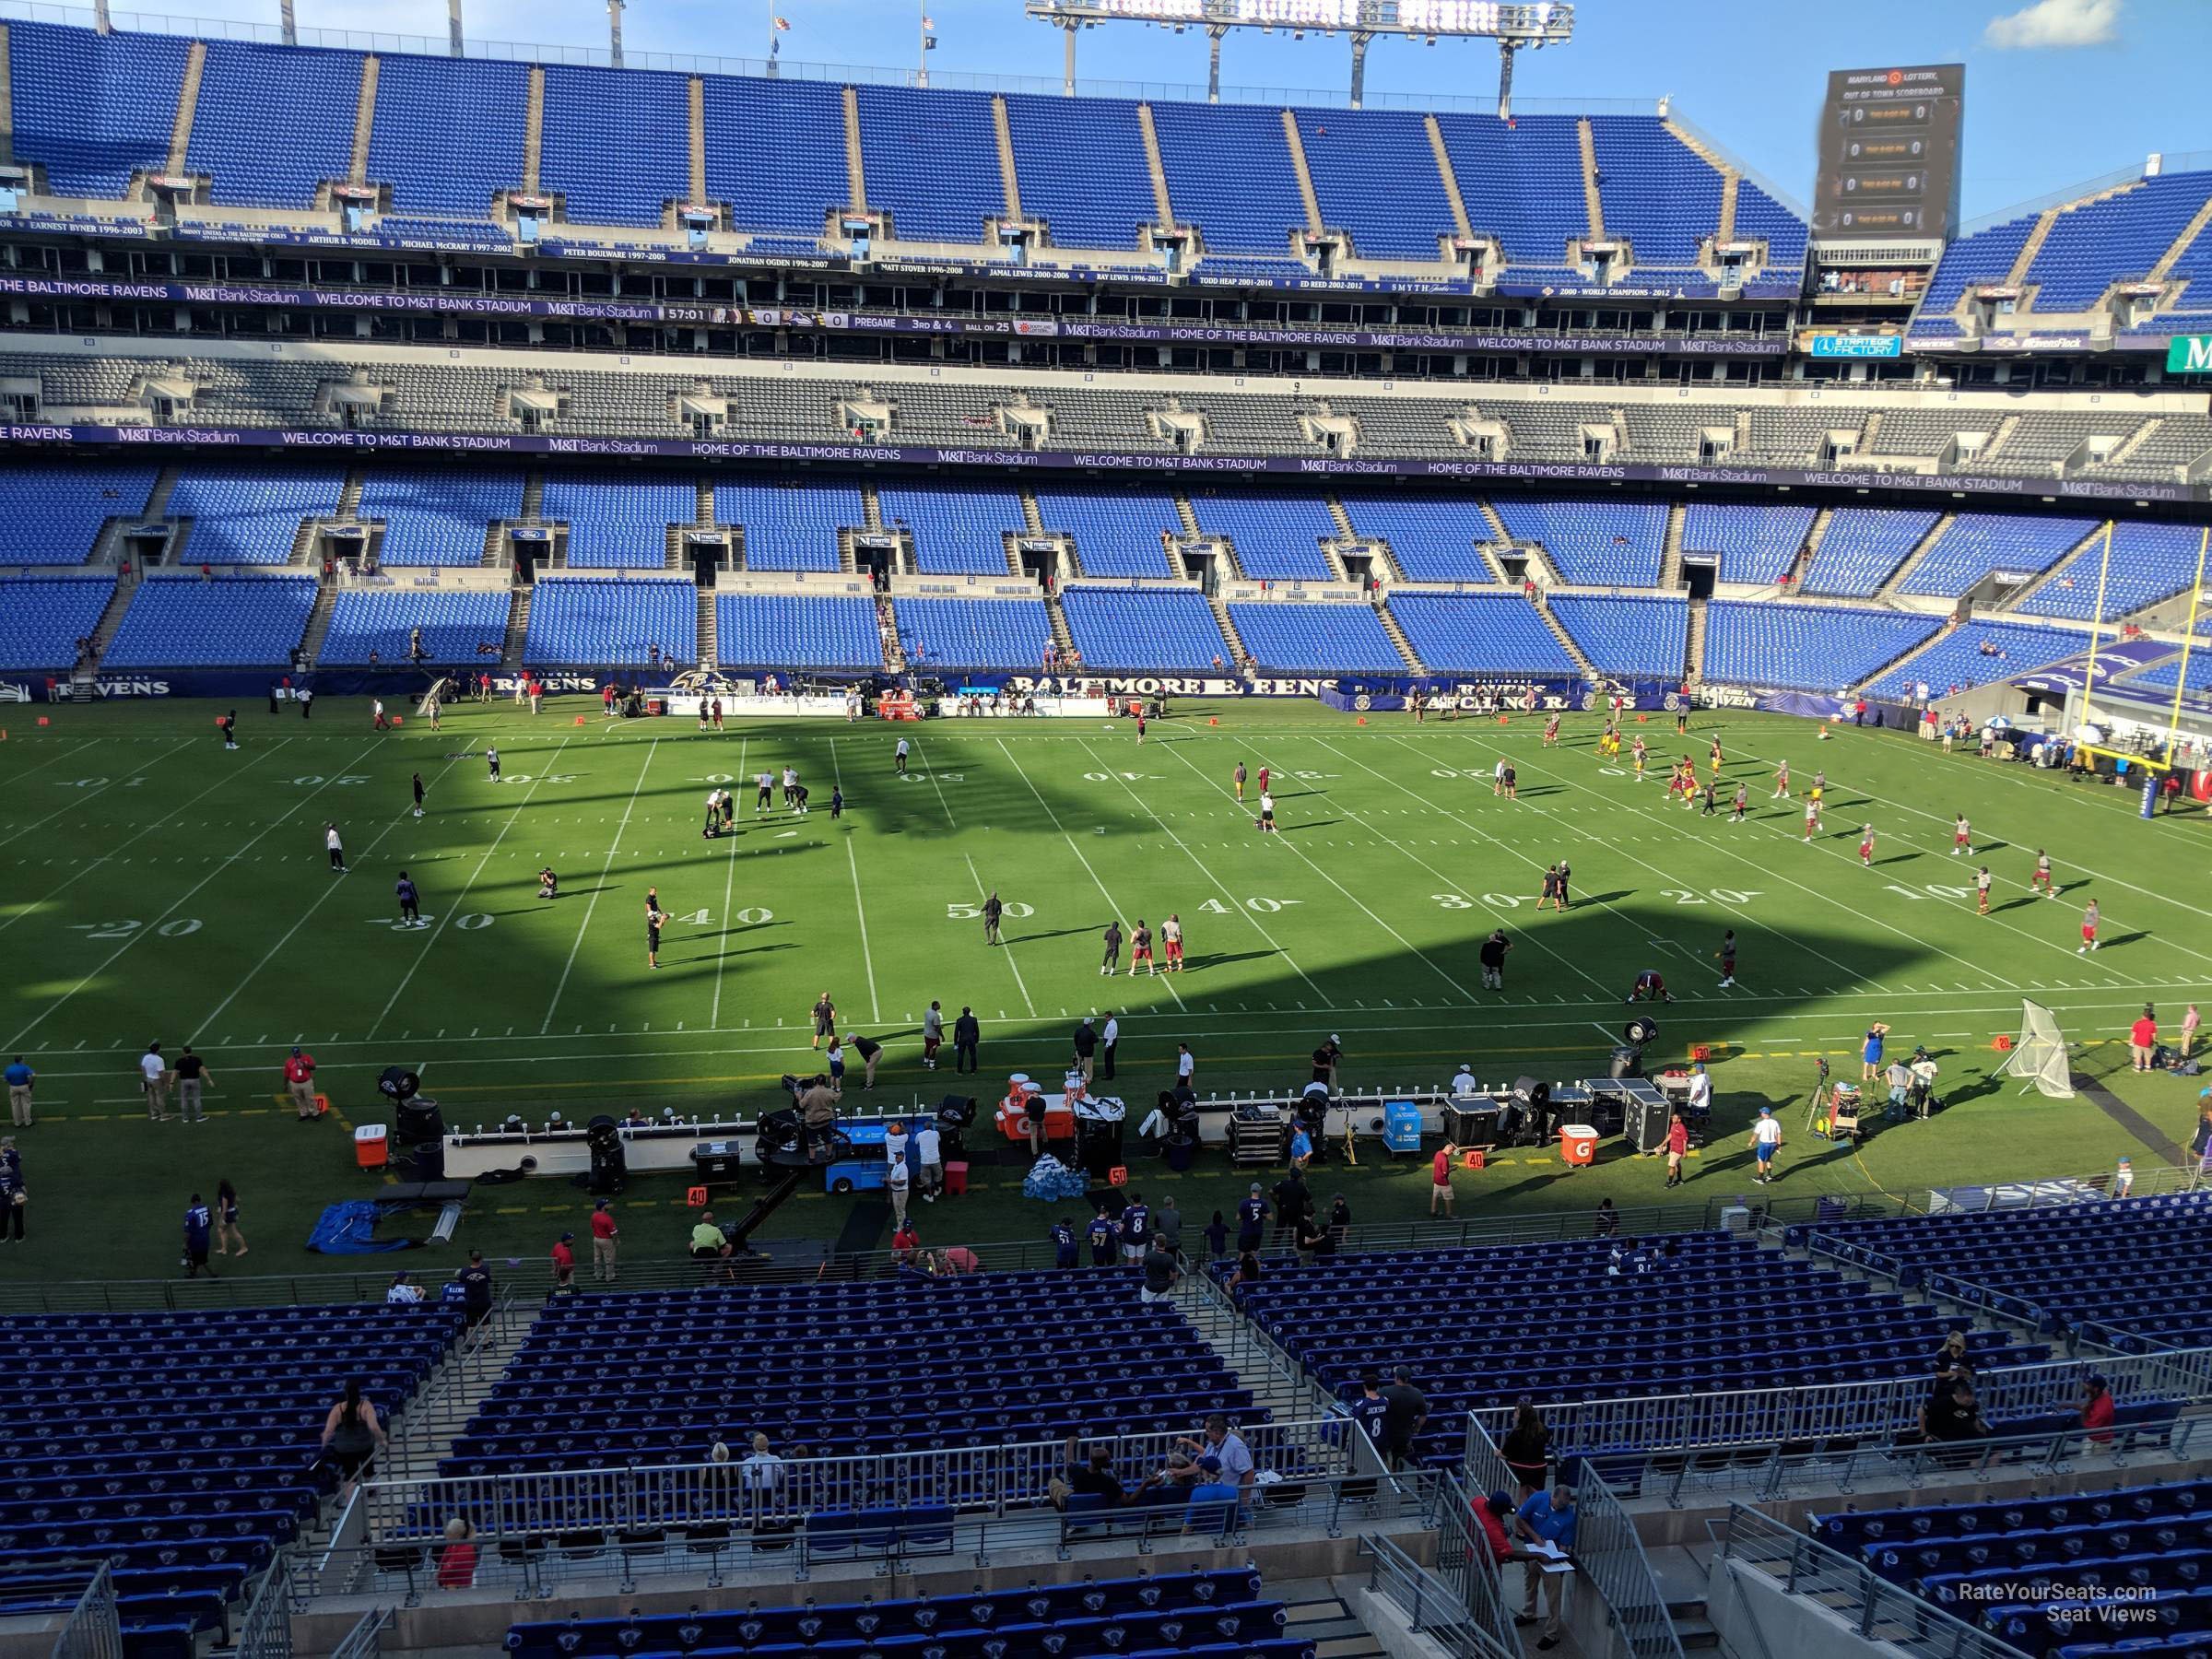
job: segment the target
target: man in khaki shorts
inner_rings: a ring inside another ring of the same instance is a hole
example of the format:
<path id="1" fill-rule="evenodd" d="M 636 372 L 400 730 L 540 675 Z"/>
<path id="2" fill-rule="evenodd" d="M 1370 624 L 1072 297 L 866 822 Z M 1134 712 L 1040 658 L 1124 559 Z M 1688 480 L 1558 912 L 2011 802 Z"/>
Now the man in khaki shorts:
<path id="1" fill-rule="evenodd" d="M 159 1123 L 166 1120 L 166 1099 L 171 1074 L 161 1053 L 161 1043 L 153 1041 L 138 1063 L 149 1121 Z"/>
<path id="2" fill-rule="evenodd" d="M 300 1121 L 309 1121 L 317 1115 L 312 1078 L 316 1064 L 312 1056 L 306 1054 L 301 1048 L 294 1046 L 284 1063 L 283 1070 L 288 1094 Z"/>

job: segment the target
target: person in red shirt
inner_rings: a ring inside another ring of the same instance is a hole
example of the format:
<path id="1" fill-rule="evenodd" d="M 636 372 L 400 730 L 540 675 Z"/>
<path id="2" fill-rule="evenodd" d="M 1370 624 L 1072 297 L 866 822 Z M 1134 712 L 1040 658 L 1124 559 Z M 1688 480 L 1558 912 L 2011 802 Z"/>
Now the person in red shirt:
<path id="1" fill-rule="evenodd" d="M 1502 1566 L 1514 1558 L 1514 1551 L 1502 1519 L 1513 1513 L 1513 1506 L 1510 1498 L 1502 1491 L 1471 1501 L 1471 1509 L 1481 1535 L 1487 1544 L 1496 1564 Z"/>
<path id="2" fill-rule="evenodd" d="M 1672 1115 L 1665 1140 L 1667 1176 L 1664 1185 L 1670 1188 L 1682 1184 L 1684 1179 L 1682 1167 L 1688 1143 L 1688 1126 L 1682 1113 L 1677 1112 Z"/>
<path id="3" fill-rule="evenodd" d="M 1451 1216 L 1453 1210 L 1454 1195 L 1452 1184 L 1452 1172 L 1458 1150 L 1454 1143 L 1448 1141 L 1435 1155 L 1432 1165 L 1431 1217 L 1438 1213 L 1440 1205 L 1444 1215 Z"/>
<path id="4" fill-rule="evenodd" d="M 572 1247 L 574 1237 L 573 1232 L 563 1232 L 552 1248 L 550 1253 L 552 1288 L 556 1294 L 572 1294 L 574 1289 L 575 1259 Z"/>
<path id="5" fill-rule="evenodd" d="M 1270 769 L 1263 764 L 1257 775 L 1257 786 L 1260 794 L 1265 794 L 1269 792 Z"/>
<path id="6" fill-rule="evenodd" d="M 611 1212 L 611 1201 L 602 1198 L 596 1201 L 590 1221 L 595 1280 L 610 1284 L 617 1280 L 618 1225 Z"/>
<path id="7" fill-rule="evenodd" d="M 891 1245 L 895 1263 L 903 1263 L 912 1259 L 919 1245 L 918 1232 L 910 1218 L 901 1220 L 894 1234 Z"/>
<path id="8" fill-rule="evenodd" d="M 2114 1420 L 2115 1405 L 2106 1378 L 2100 1374 L 2093 1374 L 2085 1380 L 2081 1421 L 2089 1440 L 2099 1444 L 2109 1444 L 2113 1437 L 2109 1431 Z"/>
<path id="9" fill-rule="evenodd" d="M 318 1115 L 312 1078 L 317 1065 L 314 1058 L 295 1045 L 283 1064 L 283 1075 L 300 1121 L 308 1121 Z"/>
<path id="10" fill-rule="evenodd" d="M 981 1271 L 982 1264 L 979 1257 L 966 1246 L 955 1245 L 940 1253 L 940 1260 L 947 1270 L 954 1275 L 966 1276 Z"/>
<path id="11" fill-rule="evenodd" d="M 441 1589 L 457 1590 L 473 1587 L 478 1561 L 478 1553 L 472 1524 L 465 1517 L 455 1516 L 448 1520 L 444 1530 L 445 1543 L 439 1548 L 436 1571 L 436 1583 Z"/>
<path id="12" fill-rule="evenodd" d="M 2133 1069 L 2139 1073 L 2151 1071 L 2153 1053 L 2157 1043 L 2157 1026 L 2154 1005 L 2145 1004 L 2142 1015 L 2130 1027 L 2130 1043 Z"/>

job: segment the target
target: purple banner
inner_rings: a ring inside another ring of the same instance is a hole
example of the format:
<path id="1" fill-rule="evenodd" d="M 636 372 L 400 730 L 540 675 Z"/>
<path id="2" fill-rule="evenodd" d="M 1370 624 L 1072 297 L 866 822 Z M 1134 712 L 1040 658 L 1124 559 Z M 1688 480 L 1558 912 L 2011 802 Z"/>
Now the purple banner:
<path id="1" fill-rule="evenodd" d="M 1498 354 L 1615 356 L 1660 353 L 1677 356 L 1780 357 L 1789 348 L 1786 337 L 1731 335 L 1551 335 L 1431 329 L 1378 330 L 1106 323 L 1054 317 L 943 317 L 642 301 L 559 300 L 450 292 L 388 293 L 297 288 L 242 283 L 117 282 L 91 278 L 0 276 L 0 296 L 43 300 L 278 307 L 304 311 L 558 319 L 966 337 L 1028 337 L 1155 344 L 1213 344 L 1245 348 L 1288 347 Z"/>
<path id="2" fill-rule="evenodd" d="M 856 465 L 1006 468 L 1049 471 L 1443 478 L 1480 483 L 1724 485 L 1993 497 L 2049 497 L 2077 500 L 2191 503 L 2212 500 L 2212 487 L 2170 483 L 1743 467 L 1319 456 L 1235 457 L 1114 452 L 1040 452 L 898 444 L 756 442 L 710 440 L 570 437 L 530 434 L 113 426 L 15 423 L 0 426 L 0 445 L 119 445 L 147 448 L 341 450 Z"/>

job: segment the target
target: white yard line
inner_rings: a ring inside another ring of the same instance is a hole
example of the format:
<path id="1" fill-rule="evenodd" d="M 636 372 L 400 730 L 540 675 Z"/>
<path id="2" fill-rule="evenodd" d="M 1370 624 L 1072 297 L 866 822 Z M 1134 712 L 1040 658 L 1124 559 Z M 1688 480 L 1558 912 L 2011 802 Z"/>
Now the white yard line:
<path id="1" fill-rule="evenodd" d="M 54 819 L 73 810 L 84 802 L 94 799 L 121 785 L 122 780 L 118 777 L 96 789 L 84 792 L 69 802 L 0 840 L 0 846 L 9 845 Z M 187 739 L 155 757 L 147 765 L 150 768 L 196 742 L 204 747 L 205 739 Z M 18 782 L 28 771 L 10 782 Z M 39 764 L 52 764 L 52 760 Z M 40 770 L 36 766 L 28 771 Z"/>
<path id="2" fill-rule="evenodd" d="M 205 875 L 169 906 L 147 927 L 135 930 L 108 956 L 1 1046 L 13 1050 L 20 1046 L 25 1036 L 37 1029 L 87 986 L 95 981 L 139 939 L 158 933 L 159 926 L 175 915 L 179 908 L 273 831 L 288 823 L 291 817 L 333 785 L 336 773 L 332 778 L 314 787 L 289 810 L 275 818 L 225 857 L 214 863 Z M 372 743 L 339 771 L 341 774 L 360 762 L 378 746 Z"/>
<path id="3" fill-rule="evenodd" d="M 180 806 L 150 822 L 104 853 L 88 861 L 82 868 L 6 920 L 0 920 L 0 933 L 30 914 L 85 877 L 109 864 L 118 853 L 175 819 L 209 794 L 233 782 L 238 774 L 232 773 L 218 780 Z M 240 771 L 257 764 L 265 755 L 272 755 L 293 739 L 282 738 L 272 747 L 261 749 Z"/>
<path id="4" fill-rule="evenodd" d="M 565 735 L 544 770 L 538 772 L 453 900 L 439 918 L 431 935 L 401 978 L 371 1029 L 368 1038 L 374 1039 L 419 967 L 441 937 L 493 856 L 529 804 L 548 773 L 555 770 L 571 738 Z"/>
<path id="5" fill-rule="evenodd" d="M 622 835 L 628 825 L 660 739 L 655 736 L 651 742 L 638 778 L 634 784 L 603 864 L 601 876 L 590 897 L 583 920 L 580 926 L 551 999 L 540 1035 L 549 1032 L 551 1022 L 572 971 L 574 963 L 618 853 Z"/>
<path id="6" fill-rule="evenodd" d="M 730 908 L 734 891 L 735 865 L 738 838 L 733 835 L 725 867 L 725 884 L 723 936 L 726 939 L 730 931 L 732 919 Z M 710 1020 L 710 1027 L 719 1027 L 719 1011 L 724 966 L 728 951 L 726 945 L 716 951 L 715 977 Z M 747 783 L 747 757 L 750 735 L 741 738 L 740 760 L 736 778 L 741 787 Z"/>
<path id="7" fill-rule="evenodd" d="M 1080 741 L 1085 753 L 1138 803 L 1172 842 L 1200 870 L 1230 910 L 1242 916 L 1272 950 L 1276 952 L 1325 1005 L 1328 1000 L 1325 994 L 1280 943 L 1277 941 L 1248 906 L 1233 897 L 1209 866 L 1172 830 L 1148 802 L 1120 775 L 1119 771 L 1101 760 L 1088 739 Z"/>
<path id="8" fill-rule="evenodd" d="M 1300 849 L 1293 840 L 1284 838 L 1278 830 L 1277 840 L 1312 870 L 1397 942 L 1397 944 L 1440 978 L 1469 1006 L 1478 1006 L 1467 996 L 1465 981 L 1448 972 L 1350 891 Z M 1246 817 L 1241 805 L 1235 802 L 1232 788 L 1207 777 L 1188 757 L 1182 754 L 1180 743 L 1170 743 L 1164 746 L 1215 792 L 1228 798 L 1240 820 Z M 1371 832 L 1374 829 L 1347 806 L 1344 810 Z M 1385 837 L 1385 844 L 1393 844 Z"/>
<path id="9" fill-rule="evenodd" d="M 195 1030 L 204 1030 L 212 1026 L 245 989 L 284 949 L 299 931 L 338 889 L 337 884 L 326 884 L 319 895 L 211 1012 L 199 1021 Z M 392 830 L 399 826 L 407 814 L 388 822 L 362 850 L 360 855 L 364 861 Z M 432 785 L 441 782 L 462 757 L 456 754 L 437 774 Z"/>
<path id="10" fill-rule="evenodd" d="M 998 743 L 1017 774 L 1030 790 L 1048 818 L 1091 879 L 1116 921 L 1120 920 L 1123 912 L 1072 835 L 1066 830 L 1056 814 L 1002 739 Z M 1187 1005 L 1174 985 L 1172 975 L 1154 975 L 1156 979 L 1175 1002 L 1179 1010 L 1187 1010 Z"/>
<path id="11" fill-rule="evenodd" d="M 866 924 L 865 905 L 852 839 L 849 834 L 844 842 L 854 897 L 858 927 L 871 1001 L 871 1022 L 881 1025 L 880 1005 Z M 841 766 L 838 757 L 836 737 L 829 738 L 834 786 L 841 795 Z"/>

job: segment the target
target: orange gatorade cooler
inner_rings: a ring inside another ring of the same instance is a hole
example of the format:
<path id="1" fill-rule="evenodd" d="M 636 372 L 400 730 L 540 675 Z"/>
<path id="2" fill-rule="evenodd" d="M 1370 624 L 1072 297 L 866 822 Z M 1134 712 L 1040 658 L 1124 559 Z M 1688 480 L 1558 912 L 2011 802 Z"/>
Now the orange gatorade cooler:
<path id="1" fill-rule="evenodd" d="M 1586 1125 L 1570 1124 L 1562 1126 L 1559 1132 L 1562 1155 L 1565 1162 L 1571 1167 L 1594 1165 L 1599 1135 L 1595 1128 Z"/>

